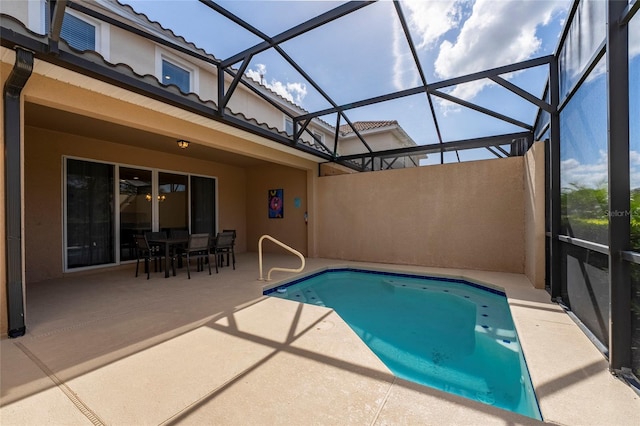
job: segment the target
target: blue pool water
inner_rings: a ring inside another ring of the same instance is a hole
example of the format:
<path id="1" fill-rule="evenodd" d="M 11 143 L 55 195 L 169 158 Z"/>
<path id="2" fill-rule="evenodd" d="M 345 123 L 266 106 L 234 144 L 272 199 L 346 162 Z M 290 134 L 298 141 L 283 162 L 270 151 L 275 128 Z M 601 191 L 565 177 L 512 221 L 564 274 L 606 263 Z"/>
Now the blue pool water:
<path id="1" fill-rule="evenodd" d="M 335 269 L 322 272 L 265 290 L 266 295 L 333 308 L 394 374 L 398 377 L 528 416 L 540 420 L 541 416 L 505 294 L 500 291 L 462 280 L 363 270 Z"/>

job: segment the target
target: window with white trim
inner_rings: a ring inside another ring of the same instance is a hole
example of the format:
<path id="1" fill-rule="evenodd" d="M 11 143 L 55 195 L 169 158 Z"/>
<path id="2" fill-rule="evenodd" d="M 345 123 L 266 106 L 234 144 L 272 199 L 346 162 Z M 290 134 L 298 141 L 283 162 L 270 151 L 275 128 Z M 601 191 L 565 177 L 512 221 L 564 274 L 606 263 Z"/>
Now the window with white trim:
<path id="1" fill-rule="evenodd" d="M 192 63 L 156 45 L 155 52 L 155 74 L 159 81 L 165 85 L 175 85 L 184 93 L 199 93 L 199 68 Z"/>
<path id="2" fill-rule="evenodd" d="M 65 12 L 61 33 L 61 37 L 66 40 L 69 45 L 74 48 L 82 51 L 89 50 L 95 51 L 97 46 L 97 37 L 96 26 L 74 15 Z"/>
<path id="3" fill-rule="evenodd" d="M 187 93 L 191 92 L 191 72 L 188 70 L 164 58 L 162 60 L 162 83 L 166 85 L 172 84 L 177 86 L 182 92 Z"/>
<path id="4" fill-rule="evenodd" d="M 318 131 L 314 131 L 313 133 L 314 137 L 314 142 L 316 142 L 324 144 L 324 133 Z"/>
<path id="5" fill-rule="evenodd" d="M 101 54 L 105 60 L 110 61 L 110 42 L 109 25 L 105 23 L 68 9 L 65 13 L 61 30 L 61 38 L 65 40 L 72 48 L 83 51 L 88 50 L 95 51 Z"/>
<path id="6" fill-rule="evenodd" d="M 289 117 L 285 117 L 284 119 L 284 123 L 285 133 L 290 136 L 293 136 L 294 132 L 293 120 Z"/>

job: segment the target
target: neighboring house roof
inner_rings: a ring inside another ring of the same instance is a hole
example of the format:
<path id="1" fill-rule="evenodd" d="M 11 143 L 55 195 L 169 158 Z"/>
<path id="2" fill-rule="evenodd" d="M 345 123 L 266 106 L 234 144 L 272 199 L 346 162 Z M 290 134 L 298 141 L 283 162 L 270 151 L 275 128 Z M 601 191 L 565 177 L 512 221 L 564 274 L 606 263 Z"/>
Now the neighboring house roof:
<path id="1" fill-rule="evenodd" d="M 355 131 L 363 135 L 376 133 L 391 132 L 395 134 L 405 147 L 416 146 L 416 142 L 409 136 L 399 124 L 397 120 L 384 120 L 380 121 L 361 121 L 353 122 L 353 127 L 349 125 L 341 125 L 339 129 L 341 136 L 345 138 L 352 138 L 356 136 Z"/>
<path id="2" fill-rule="evenodd" d="M 388 120 L 386 121 L 359 121 L 352 123 L 355 130 L 359 132 L 363 132 L 368 130 L 388 127 L 393 126 L 399 126 L 397 120 Z M 339 129 L 341 134 L 345 135 L 354 132 L 353 128 L 347 124 L 345 125 L 341 125 Z"/>

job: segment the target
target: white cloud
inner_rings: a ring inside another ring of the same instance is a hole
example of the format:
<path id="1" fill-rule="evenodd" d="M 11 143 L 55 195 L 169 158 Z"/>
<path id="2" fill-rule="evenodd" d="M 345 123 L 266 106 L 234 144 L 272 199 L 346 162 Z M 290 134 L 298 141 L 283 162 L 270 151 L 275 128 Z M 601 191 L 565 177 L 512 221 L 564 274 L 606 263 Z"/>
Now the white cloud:
<path id="1" fill-rule="evenodd" d="M 570 158 L 561 162 L 561 181 L 565 187 L 570 187 L 570 184 L 575 183 L 590 188 L 596 188 L 600 187 L 608 181 L 608 157 L 606 152 L 601 150 L 599 153 L 599 157 L 594 163 L 588 164 L 583 164 L 575 158 Z M 632 189 L 636 188 L 640 188 L 640 152 L 634 150 L 630 150 L 630 184 Z"/>
<path id="2" fill-rule="evenodd" d="M 428 49 L 446 33 L 452 29 L 457 28 L 460 22 L 460 10 L 461 0 L 451 1 L 446 1 L 438 0 L 434 1 L 414 0 L 405 0 L 403 3 L 409 11 L 409 24 L 412 28 L 412 32 L 419 35 L 420 39 L 414 41 L 417 49 Z"/>
<path id="3" fill-rule="evenodd" d="M 405 38 L 400 25 L 397 20 L 393 20 L 393 36 L 392 45 L 394 62 L 393 63 L 393 86 L 398 90 L 402 90 L 414 86 L 418 84 L 418 77 L 417 73 L 411 71 L 415 70 L 415 63 L 408 49 L 403 50 L 403 47 L 406 46 Z"/>
<path id="4" fill-rule="evenodd" d="M 453 41 L 445 40 L 441 43 L 438 56 L 435 62 L 435 71 L 438 76 L 444 79 L 468 74 L 526 60 L 532 57 L 540 48 L 542 43 L 536 32 L 539 27 L 548 24 L 556 12 L 566 6 L 566 1 L 560 0 L 546 1 L 476 0 L 471 15 L 463 24 L 457 39 Z M 450 93 L 455 96 L 470 100 L 490 82 L 481 81 L 454 88 Z"/>
<path id="5" fill-rule="evenodd" d="M 251 78 L 253 80 L 258 82 L 262 82 L 264 77 L 266 73 L 266 66 L 263 64 L 256 64 L 256 70 L 249 69 L 246 73 L 247 77 Z"/>
<path id="6" fill-rule="evenodd" d="M 434 1 L 414 0 L 406 0 L 401 4 L 405 7 L 407 20 L 413 35 L 417 35 L 417 39 L 413 40 L 418 51 L 432 48 L 437 40 L 449 31 L 457 27 L 460 21 L 460 0 L 450 1 L 438 0 Z M 397 19 L 393 19 L 393 40 L 392 44 L 394 61 L 393 68 L 394 72 L 393 83 L 396 90 L 401 90 L 419 85 L 419 78 L 413 57 L 407 45 L 404 33 Z"/>
<path id="7" fill-rule="evenodd" d="M 635 58 L 636 56 L 640 54 L 640 21 L 637 19 L 633 19 L 629 25 L 629 54 L 631 58 Z"/>
<path id="8" fill-rule="evenodd" d="M 582 164 L 577 159 L 572 158 L 562 161 L 560 166 L 561 174 L 561 181 L 564 186 L 569 187 L 572 183 L 591 188 L 597 188 L 608 181 L 608 160 L 607 152 L 600 150 L 599 157 L 596 162 L 589 164 Z"/>
<path id="9" fill-rule="evenodd" d="M 300 82 L 286 83 L 273 79 L 269 82 L 264 79 L 267 72 L 266 64 L 256 64 L 256 69 L 249 69 L 246 73 L 247 77 L 261 83 L 266 87 L 289 101 L 298 105 L 301 105 L 307 94 L 306 84 Z"/>

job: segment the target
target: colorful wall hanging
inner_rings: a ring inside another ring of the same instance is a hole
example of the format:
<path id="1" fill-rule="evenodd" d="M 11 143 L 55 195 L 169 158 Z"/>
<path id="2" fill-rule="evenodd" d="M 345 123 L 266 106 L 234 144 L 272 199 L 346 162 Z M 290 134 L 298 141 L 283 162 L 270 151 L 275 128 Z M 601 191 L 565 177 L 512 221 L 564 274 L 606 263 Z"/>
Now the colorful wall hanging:
<path id="1" fill-rule="evenodd" d="M 270 189 L 268 192 L 268 198 L 269 218 L 283 218 L 283 189 Z"/>

